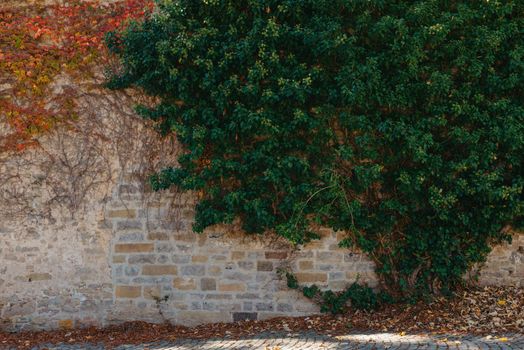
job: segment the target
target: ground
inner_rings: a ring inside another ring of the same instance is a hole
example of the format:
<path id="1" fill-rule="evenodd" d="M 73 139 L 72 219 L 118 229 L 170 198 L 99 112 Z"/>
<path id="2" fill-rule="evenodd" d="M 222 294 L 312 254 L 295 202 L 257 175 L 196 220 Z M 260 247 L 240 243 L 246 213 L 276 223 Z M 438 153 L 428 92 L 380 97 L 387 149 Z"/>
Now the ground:
<path id="1" fill-rule="evenodd" d="M 473 336 L 417 335 L 405 335 L 389 333 L 370 333 L 364 334 L 354 333 L 338 336 L 323 335 L 313 332 L 292 333 L 270 332 L 265 332 L 256 336 L 235 340 L 226 338 L 222 339 L 184 339 L 172 341 L 165 341 L 135 345 L 122 345 L 115 348 L 119 350 L 183 350 L 198 349 L 219 350 L 228 349 L 245 350 L 249 349 L 272 350 L 294 350 L 319 349 L 324 350 L 335 349 L 376 350 L 387 349 L 392 350 L 431 349 L 496 349 L 500 350 L 519 349 L 524 349 L 524 336 L 513 334 L 506 337 Z M 80 344 L 72 345 L 63 344 L 54 346 L 44 345 L 33 348 L 40 350 L 99 350 L 106 349 L 105 345 L 87 344 Z"/>

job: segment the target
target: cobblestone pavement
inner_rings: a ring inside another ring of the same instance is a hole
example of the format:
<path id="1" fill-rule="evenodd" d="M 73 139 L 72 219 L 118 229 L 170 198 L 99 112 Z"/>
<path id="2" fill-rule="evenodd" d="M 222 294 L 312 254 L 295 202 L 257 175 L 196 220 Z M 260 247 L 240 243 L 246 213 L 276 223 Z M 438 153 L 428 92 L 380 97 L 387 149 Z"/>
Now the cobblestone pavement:
<path id="1" fill-rule="evenodd" d="M 259 335 L 238 340 L 224 339 L 198 340 L 183 339 L 175 341 L 166 341 L 137 345 L 123 345 L 115 348 L 119 350 L 223 350 L 227 349 L 242 350 L 254 349 L 267 350 L 340 350 L 344 349 L 353 350 L 407 350 L 422 349 L 441 350 L 448 349 L 481 350 L 488 349 L 503 350 L 524 349 L 524 334 L 512 334 L 500 337 L 425 335 L 404 335 L 388 333 L 352 333 L 342 336 L 333 337 L 328 335 L 321 335 L 313 333 L 290 334 L 280 333 L 263 333 Z M 105 349 L 103 345 L 90 344 L 72 345 L 60 344 L 62 345 L 44 345 L 34 348 L 34 350 L 101 350 Z"/>

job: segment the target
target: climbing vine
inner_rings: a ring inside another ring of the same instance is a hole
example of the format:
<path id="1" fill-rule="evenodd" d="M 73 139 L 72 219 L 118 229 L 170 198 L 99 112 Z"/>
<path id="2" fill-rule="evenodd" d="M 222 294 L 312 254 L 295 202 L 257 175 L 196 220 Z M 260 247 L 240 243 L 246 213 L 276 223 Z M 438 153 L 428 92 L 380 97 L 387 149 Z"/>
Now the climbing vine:
<path id="1" fill-rule="evenodd" d="M 98 67 L 106 62 L 107 54 L 103 40 L 106 32 L 124 27 L 129 21 L 141 19 L 152 10 L 152 3 L 144 0 L 126 0 L 108 4 L 98 2 L 73 0 L 61 5 L 38 6 L 21 6 L 0 10 L 0 123 L 4 124 L 7 130 L 0 134 L 0 151 L 20 151 L 37 144 L 37 136 L 50 130 L 56 125 L 74 121 L 77 117 L 75 111 L 76 91 L 56 85 L 56 79 L 61 78 L 84 79 L 93 75 Z"/>
<path id="2" fill-rule="evenodd" d="M 392 303 L 394 300 L 390 295 L 381 291 L 377 292 L 368 286 L 359 283 L 358 279 L 342 291 L 323 290 L 315 284 L 308 286 L 303 286 L 299 284 L 295 275 L 288 271 L 283 272 L 288 288 L 298 290 L 306 297 L 316 302 L 320 307 L 320 311 L 324 313 L 338 314 L 343 313 L 350 307 L 359 310 L 375 310 L 380 306 L 387 303 Z"/>
<path id="3" fill-rule="evenodd" d="M 461 284 L 464 272 L 485 259 L 492 244 L 510 239 L 509 228 L 523 221 L 524 204 L 524 2 L 477 1 L 391 0 L 352 1 L 336 0 L 219 0 L 201 1 L 179 0 L 159 3 L 158 11 L 139 25 L 111 35 L 107 44 L 122 62 L 108 86 L 115 88 L 136 86 L 162 101 L 154 108 L 140 107 L 142 115 L 156 122 L 163 134 L 175 133 L 186 149 L 176 167 L 168 168 L 151 178 L 156 190 L 175 186 L 200 193 L 194 229 L 199 232 L 213 224 L 230 223 L 239 217 L 247 233 L 274 231 L 298 245 L 318 236 L 313 227 L 325 226 L 348 233 L 341 246 L 360 248 L 374 260 L 384 288 L 397 295 L 408 296 L 451 292 Z"/>

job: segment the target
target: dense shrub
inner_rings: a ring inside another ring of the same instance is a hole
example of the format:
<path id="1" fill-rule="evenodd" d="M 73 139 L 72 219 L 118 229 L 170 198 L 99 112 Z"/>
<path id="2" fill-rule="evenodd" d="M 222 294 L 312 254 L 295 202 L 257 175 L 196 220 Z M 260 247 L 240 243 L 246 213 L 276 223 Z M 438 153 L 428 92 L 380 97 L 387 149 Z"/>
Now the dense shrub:
<path id="1" fill-rule="evenodd" d="M 194 230 L 240 218 L 246 233 L 261 233 L 272 230 L 298 244 L 317 237 L 312 227 L 322 225 L 349 232 L 342 245 L 360 247 L 375 261 L 384 286 L 407 295 L 430 291 L 450 291 L 459 284 L 466 269 L 484 260 L 491 244 L 511 237 L 502 229 L 522 219 L 524 174 L 524 1 L 279 0 L 176 0 L 159 2 L 157 11 L 148 20 L 108 37 L 109 48 L 120 57 L 122 70 L 114 75 L 109 85 L 114 88 L 136 86 L 162 100 L 154 109 L 138 108 L 145 117 L 155 120 L 162 133 L 175 133 L 187 151 L 179 160 L 179 165 L 153 176 L 152 183 L 157 190 L 174 186 L 200 193 Z"/>

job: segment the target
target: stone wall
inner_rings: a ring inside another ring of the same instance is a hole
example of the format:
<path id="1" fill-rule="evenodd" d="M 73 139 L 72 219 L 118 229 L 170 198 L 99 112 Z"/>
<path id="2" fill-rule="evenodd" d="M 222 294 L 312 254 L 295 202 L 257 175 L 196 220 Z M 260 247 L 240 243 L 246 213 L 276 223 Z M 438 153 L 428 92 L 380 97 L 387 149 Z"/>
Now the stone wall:
<path id="1" fill-rule="evenodd" d="M 296 250 L 278 238 L 242 235 L 227 227 L 216 227 L 201 235 L 191 232 L 194 200 L 193 196 L 170 192 L 150 194 L 132 176 L 119 174 L 118 180 L 107 194 L 94 197 L 79 216 L 59 215 L 53 218 L 19 218 L 22 223 L 4 218 L 0 230 L 0 322 L 2 329 L 13 330 L 104 325 L 133 320 L 156 322 L 167 321 L 189 325 L 207 322 L 226 322 L 244 319 L 262 319 L 282 315 L 305 315 L 318 312 L 317 306 L 287 287 L 279 274 L 279 269 L 293 270 L 301 283 L 314 283 L 337 290 L 358 279 L 373 286 L 376 282 L 372 264 L 364 255 L 337 248 L 338 235 L 328 230 L 323 231 L 323 239 Z M 481 283 L 524 285 L 524 235 L 516 235 L 512 244 L 495 248 L 481 276 Z"/>
<path id="2" fill-rule="evenodd" d="M 360 275 L 361 280 L 374 284 L 373 264 L 360 254 L 350 253 L 337 247 L 337 235 L 326 230 L 321 241 L 312 243 L 295 252 L 287 243 L 277 238 L 264 239 L 256 236 L 244 236 L 227 227 L 216 227 L 203 234 L 194 234 L 190 229 L 193 218 L 193 203 L 189 197 L 165 195 L 144 208 L 133 184 L 119 185 L 127 194 L 127 200 L 111 202 L 106 217 L 106 223 L 113 233 L 110 252 L 111 270 L 115 303 L 109 317 L 110 321 L 123 321 L 138 317 L 148 321 L 160 321 L 164 319 L 177 323 L 194 324 L 205 322 L 225 322 L 243 319 L 261 319 L 282 315 L 304 315 L 318 311 L 315 305 L 301 297 L 294 291 L 288 289 L 278 273 L 279 269 L 292 269 L 301 283 L 313 283 L 334 289 L 341 289 Z"/>
<path id="3" fill-rule="evenodd" d="M 511 245 L 507 243 L 494 247 L 485 265 L 482 267 L 479 282 L 483 285 L 514 285 L 524 287 L 524 232 L 519 233 L 514 233 Z"/>
<path id="4" fill-rule="evenodd" d="M 162 140 L 131 110 L 138 97 L 130 93 L 112 93 L 98 88 L 97 82 L 74 83 L 82 98 L 78 101 L 80 117 L 73 128 L 62 128 L 41 138 L 39 147 L 20 154 L 0 154 L 0 328 L 8 330 L 65 328 L 90 325 L 104 325 L 134 320 L 191 324 L 213 321 L 232 321 L 245 318 L 261 319 L 279 315 L 303 315 L 318 312 L 317 306 L 286 287 L 279 275 L 279 269 L 292 269 L 303 283 L 314 283 L 333 289 L 340 289 L 357 278 L 372 285 L 376 284 L 372 263 L 360 254 L 338 249 L 336 234 L 324 230 L 322 239 L 296 251 L 280 238 L 264 236 L 246 236 L 229 227 L 215 227 L 200 235 L 192 233 L 194 195 L 175 192 L 150 193 L 147 184 L 147 175 L 169 164 L 175 164 L 179 148 L 173 139 Z M 72 82 L 64 75 L 55 82 L 57 88 Z"/>
<path id="5" fill-rule="evenodd" d="M 229 227 L 215 227 L 200 235 L 192 233 L 194 195 L 174 192 L 150 193 L 147 184 L 147 175 L 169 164 L 176 164 L 176 156 L 180 149 L 173 139 L 160 140 L 131 110 L 136 96 L 100 90 L 96 84 L 76 85 L 80 91 L 78 128 L 62 128 L 40 140 L 40 147 L 23 154 L 0 154 L 0 329 L 11 330 L 63 328 L 110 324 L 136 320 L 190 324 L 245 319 L 262 319 L 279 315 L 305 315 L 318 312 L 317 306 L 287 287 L 279 274 L 280 269 L 291 269 L 302 283 L 314 283 L 330 289 L 341 289 L 358 278 L 372 286 L 376 284 L 372 263 L 362 254 L 338 248 L 338 235 L 328 230 L 322 231 L 323 239 L 296 250 L 277 237 L 246 236 Z M 480 283 L 524 285 L 524 235 L 515 234 L 514 243 L 495 248 L 481 274 Z M 67 84 L 67 76 L 55 84 Z"/>

